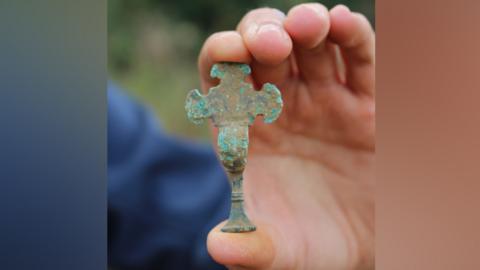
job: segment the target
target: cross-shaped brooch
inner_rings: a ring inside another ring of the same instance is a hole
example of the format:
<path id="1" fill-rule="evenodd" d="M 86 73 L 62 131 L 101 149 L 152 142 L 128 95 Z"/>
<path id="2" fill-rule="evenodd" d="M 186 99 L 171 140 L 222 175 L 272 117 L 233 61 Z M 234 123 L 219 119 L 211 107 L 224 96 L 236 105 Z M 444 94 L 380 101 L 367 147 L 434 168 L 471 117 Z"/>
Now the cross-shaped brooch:
<path id="1" fill-rule="evenodd" d="M 276 120 L 281 112 L 283 104 L 280 92 L 274 84 L 265 83 L 260 91 L 256 91 L 251 84 L 245 82 L 245 78 L 252 72 L 247 64 L 231 63 L 220 63 L 213 66 L 210 73 L 211 77 L 220 79 L 220 84 L 210 89 L 208 95 L 204 96 L 196 89 L 189 92 L 186 101 L 186 110 L 189 119 L 196 124 L 202 123 L 204 119 L 211 118 L 214 124 L 219 130 L 217 142 L 220 160 L 226 171 L 232 188 L 231 201 L 231 209 L 228 222 L 221 230 L 225 232 L 246 232 L 253 231 L 257 228 L 250 221 L 244 212 L 243 185 L 243 172 L 245 167 L 249 141 L 248 132 L 248 127 L 253 124 L 256 115 L 263 115 L 264 123 L 271 123 Z"/>

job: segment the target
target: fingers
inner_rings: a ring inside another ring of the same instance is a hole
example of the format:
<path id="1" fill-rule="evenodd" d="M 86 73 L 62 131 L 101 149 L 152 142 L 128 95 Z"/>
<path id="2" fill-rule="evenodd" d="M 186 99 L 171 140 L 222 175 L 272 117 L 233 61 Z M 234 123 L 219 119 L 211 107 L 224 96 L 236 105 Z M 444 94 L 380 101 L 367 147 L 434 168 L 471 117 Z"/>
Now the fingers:
<path id="1" fill-rule="evenodd" d="M 210 77 L 210 69 L 214 63 L 221 62 L 230 62 L 251 63 L 251 57 L 250 53 L 245 46 L 242 38 L 238 32 L 234 31 L 226 31 L 213 34 L 206 40 L 200 53 L 198 65 L 200 73 L 202 85 L 202 89 L 207 90 L 215 84 L 215 80 Z"/>
<path id="2" fill-rule="evenodd" d="M 339 46 L 346 63 L 346 77 L 348 86 L 357 91 L 363 93 L 370 95 L 374 95 L 375 69 L 375 39 L 373 30 L 367 19 L 361 14 L 351 12 L 348 8 L 342 5 L 338 5 L 330 11 L 330 29 L 329 38 Z"/>
<path id="3" fill-rule="evenodd" d="M 323 5 L 315 3 L 297 5 L 290 10 L 284 24 L 286 29 L 293 41 L 297 63 L 302 77 L 308 82 L 321 82 L 326 83 L 337 78 L 342 83 L 345 72 L 347 86 L 354 91 L 374 95 L 374 33 L 368 21 L 363 15 L 351 12 L 348 8 L 342 5 L 338 5 L 329 12 Z M 342 72 L 343 68 L 347 71 Z"/>
<path id="4" fill-rule="evenodd" d="M 237 28 L 238 32 L 232 31 L 216 33 L 209 38 L 204 45 L 199 58 L 199 67 L 202 78 L 202 87 L 206 89 L 212 86 L 215 81 L 209 77 L 210 67 L 217 62 L 227 61 L 249 63 L 252 68 L 252 76 L 259 87 L 266 82 L 272 82 L 280 86 L 299 71 L 302 79 L 308 83 L 313 82 L 328 83 L 333 81 L 347 84 L 355 92 L 374 95 L 375 68 L 374 49 L 374 33 L 367 19 L 360 14 L 351 12 L 343 5 L 336 6 L 329 12 L 323 5 L 316 3 L 300 4 L 291 9 L 286 17 L 283 13 L 275 9 L 267 8 L 256 9 L 250 12 L 242 19 Z"/>
<path id="5" fill-rule="evenodd" d="M 323 5 L 316 3 L 300 4 L 292 8 L 288 13 L 284 26 L 292 39 L 294 44 L 294 49 L 298 68 L 301 74 L 302 78 L 309 82 L 313 81 L 318 82 L 325 82 L 335 79 L 336 72 L 335 53 L 333 45 L 326 41 L 330 27 L 330 22 L 328 10 Z"/>
<path id="6" fill-rule="evenodd" d="M 259 87 L 264 83 L 269 82 L 280 84 L 286 79 L 290 71 L 290 62 L 287 58 L 291 55 L 292 43 L 290 38 L 283 27 L 284 14 L 276 9 L 264 8 L 251 11 L 242 19 L 237 28 L 238 32 L 230 31 L 217 33 L 208 38 L 200 54 L 199 61 L 199 67 L 202 79 L 205 83 L 204 88 L 208 88 L 214 81 L 209 76 L 209 72 L 212 65 L 216 62 L 228 61 L 248 63 L 252 66 L 252 76 Z"/>
<path id="7" fill-rule="evenodd" d="M 272 264 L 274 257 L 274 250 L 271 238 L 262 228 L 262 226 L 257 227 L 257 230 L 253 232 L 243 233 L 226 233 L 219 231 L 226 222 L 223 222 L 218 225 L 209 233 L 207 241 L 207 246 L 209 253 L 215 261 L 228 267 L 242 269 L 267 269 Z"/>
<path id="8" fill-rule="evenodd" d="M 285 18 L 285 14 L 276 9 L 268 8 L 260 8 L 247 13 L 240 22 L 237 28 L 238 32 L 242 35 L 244 41 L 247 48 L 253 56 L 252 67 L 253 73 L 252 75 L 259 85 L 269 82 L 280 84 L 286 79 L 290 72 L 290 63 L 289 59 L 292 49 L 292 42 L 288 34 L 283 27 L 283 22 Z"/>
<path id="9" fill-rule="evenodd" d="M 290 38 L 283 28 L 283 20 L 285 19 L 285 15 L 280 10 L 269 8 L 260 8 L 247 13 L 240 22 L 237 29 L 244 39 L 245 44 L 256 60 L 262 64 L 271 65 L 275 65 L 279 64 L 288 57 L 291 51 L 292 45 Z"/>

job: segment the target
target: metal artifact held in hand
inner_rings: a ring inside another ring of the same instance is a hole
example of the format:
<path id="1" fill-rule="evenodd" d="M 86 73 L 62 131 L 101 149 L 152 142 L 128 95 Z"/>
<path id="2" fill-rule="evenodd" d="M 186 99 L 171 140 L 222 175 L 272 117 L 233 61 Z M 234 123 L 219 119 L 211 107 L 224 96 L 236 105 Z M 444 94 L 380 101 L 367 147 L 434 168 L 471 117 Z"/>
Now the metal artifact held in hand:
<path id="1" fill-rule="evenodd" d="M 225 169 L 232 187 L 231 204 L 231 209 L 228 222 L 221 230 L 225 232 L 248 232 L 256 229 L 247 216 L 244 209 L 243 186 L 243 172 L 245 167 L 249 141 L 248 132 L 248 127 L 253 124 L 256 115 L 263 115 L 265 123 L 271 123 L 277 119 L 282 109 L 283 103 L 280 92 L 274 84 L 265 83 L 260 91 L 256 91 L 251 84 L 244 81 L 251 71 L 249 65 L 236 63 L 220 63 L 213 66 L 210 73 L 211 77 L 220 79 L 220 84 L 210 89 L 208 95 L 204 96 L 196 89 L 189 92 L 186 101 L 186 110 L 189 119 L 196 124 L 202 123 L 205 118 L 210 118 L 219 130 L 217 142 L 220 160 Z"/>

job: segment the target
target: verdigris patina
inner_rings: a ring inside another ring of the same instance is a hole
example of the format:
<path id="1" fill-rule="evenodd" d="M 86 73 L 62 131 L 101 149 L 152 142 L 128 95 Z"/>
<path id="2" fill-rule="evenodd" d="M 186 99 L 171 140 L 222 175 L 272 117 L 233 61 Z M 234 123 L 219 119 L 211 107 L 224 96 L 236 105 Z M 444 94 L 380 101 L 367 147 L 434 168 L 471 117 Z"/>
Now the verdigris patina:
<path id="1" fill-rule="evenodd" d="M 249 126 L 253 124 L 256 115 L 263 115 L 264 123 L 270 123 L 276 120 L 281 112 L 283 104 L 280 92 L 274 84 L 265 83 L 260 91 L 256 91 L 251 84 L 245 82 L 245 78 L 252 72 L 247 64 L 231 63 L 220 63 L 213 66 L 210 73 L 211 77 L 220 79 L 220 84 L 210 89 L 208 95 L 204 96 L 196 89 L 189 92 L 186 101 L 186 110 L 189 119 L 196 124 L 202 123 L 204 119 L 211 118 L 214 124 L 219 130 L 217 141 L 220 159 L 225 169 L 232 187 L 231 208 L 229 219 L 227 223 L 221 230 L 225 232 L 245 232 L 254 231 L 256 228 L 248 218 L 244 210 L 243 187 L 243 172 L 245 168 L 249 142 L 248 131 Z"/>

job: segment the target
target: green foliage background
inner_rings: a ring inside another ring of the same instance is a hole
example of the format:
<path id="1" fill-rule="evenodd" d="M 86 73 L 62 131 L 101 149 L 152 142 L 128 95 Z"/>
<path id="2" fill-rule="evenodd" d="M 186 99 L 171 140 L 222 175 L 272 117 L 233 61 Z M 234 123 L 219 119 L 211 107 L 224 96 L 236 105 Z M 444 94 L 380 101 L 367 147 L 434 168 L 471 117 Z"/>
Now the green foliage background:
<path id="1" fill-rule="evenodd" d="M 187 121 L 184 109 L 184 102 L 187 91 L 200 87 L 196 63 L 198 54 L 205 39 L 214 32 L 233 29 L 246 12 L 252 9 L 265 6 L 277 8 L 286 13 L 292 6 L 307 1 L 291 0 L 232 0 L 228 1 L 216 0 L 206 0 L 202 1 L 184 0 L 165 1 L 157 0 L 108 0 L 108 57 L 109 73 L 112 80 L 128 91 L 135 97 L 150 106 L 161 120 L 162 124 L 167 131 L 178 135 L 206 139 L 208 134 L 207 124 L 199 127 Z M 353 0 L 339 1 L 327 0 L 320 2 L 329 8 L 340 3 L 347 5 L 351 10 L 363 13 L 374 23 L 374 0 Z"/>

